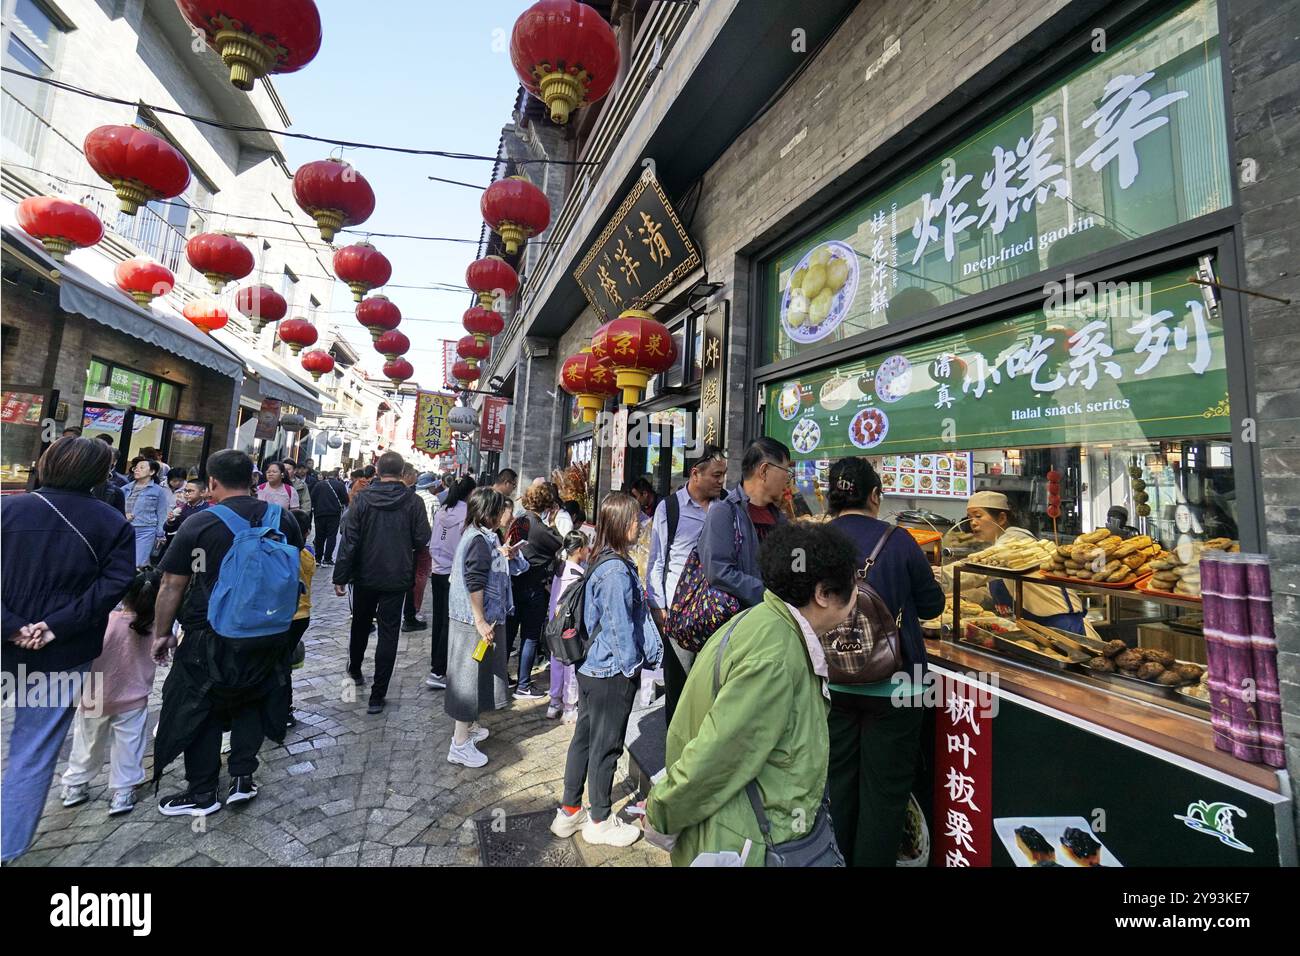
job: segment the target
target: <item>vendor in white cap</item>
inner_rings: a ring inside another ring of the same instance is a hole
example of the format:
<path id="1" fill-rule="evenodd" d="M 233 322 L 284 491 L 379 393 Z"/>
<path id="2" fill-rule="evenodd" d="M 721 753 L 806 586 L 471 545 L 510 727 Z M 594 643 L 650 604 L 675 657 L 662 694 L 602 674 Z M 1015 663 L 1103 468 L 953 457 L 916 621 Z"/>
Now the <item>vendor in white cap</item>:
<path id="1" fill-rule="evenodd" d="M 1026 583 L 1023 587 L 1022 616 L 1031 621 L 1068 632 L 1080 634 L 1086 633 L 1085 608 L 1081 598 L 1071 594 L 1063 587 Z M 968 498 L 967 515 L 971 532 L 988 546 L 1000 540 L 1033 540 L 1034 536 L 1028 531 L 1015 525 L 1015 516 L 1006 495 L 999 492 L 981 491 Z M 963 571 L 963 590 L 986 587 L 998 612 L 1005 615 L 1011 612 L 1013 600 L 1005 579 L 990 578 Z M 938 568 L 936 574 L 945 592 L 952 593 L 952 564 Z"/>

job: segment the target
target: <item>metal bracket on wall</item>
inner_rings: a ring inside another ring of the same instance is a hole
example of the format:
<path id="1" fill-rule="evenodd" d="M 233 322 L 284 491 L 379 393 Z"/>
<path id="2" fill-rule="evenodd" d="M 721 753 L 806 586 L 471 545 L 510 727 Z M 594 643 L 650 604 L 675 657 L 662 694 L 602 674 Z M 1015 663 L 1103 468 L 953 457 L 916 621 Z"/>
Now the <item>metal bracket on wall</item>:
<path id="1" fill-rule="evenodd" d="M 1188 276 L 1187 281 L 1199 285 L 1213 287 L 1219 289 L 1231 291 L 1266 299 L 1286 305 L 1292 305 L 1292 299 L 1280 297 L 1254 290 L 1227 285 L 1213 280 L 1204 279 L 1197 276 Z"/>

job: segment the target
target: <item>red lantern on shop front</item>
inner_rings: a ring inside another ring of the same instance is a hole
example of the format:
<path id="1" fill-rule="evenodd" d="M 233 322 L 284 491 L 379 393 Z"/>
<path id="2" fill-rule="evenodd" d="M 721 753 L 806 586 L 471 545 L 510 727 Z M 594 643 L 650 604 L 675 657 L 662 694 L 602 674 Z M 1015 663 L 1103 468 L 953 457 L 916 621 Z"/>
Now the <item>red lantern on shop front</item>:
<path id="1" fill-rule="evenodd" d="M 367 328 L 371 335 L 373 341 L 377 341 L 383 333 L 396 328 L 401 323 L 401 313 L 397 306 L 383 295 L 375 295 L 366 298 L 357 306 L 355 312 L 358 322 Z"/>
<path id="2" fill-rule="evenodd" d="M 607 400 L 619 394 L 615 373 L 607 361 L 598 359 L 589 347 L 585 347 L 580 353 L 569 357 L 561 366 L 559 384 L 568 393 L 575 396 L 584 421 L 593 422 Z"/>
<path id="3" fill-rule="evenodd" d="M 388 259 L 367 241 L 343 247 L 334 253 L 333 262 L 335 275 L 350 287 L 355 302 L 361 302 L 368 291 L 386 284 L 391 277 L 392 268 Z"/>
<path id="4" fill-rule="evenodd" d="M 336 362 L 329 353 L 320 349 L 314 349 L 302 355 L 301 366 L 312 375 L 313 381 L 318 382 L 323 374 L 333 371 Z"/>
<path id="5" fill-rule="evenodd" d="M 186 242 L 186 256 L 191 266 L 204 275 L 215 293 L 220 293 L 226 283 L 244 278 L 252 272 L 254 267 L 254 256 L 246 246 L 228 232 L 200 233 Z"/>
<path id="6" fill-rule="evenodd" d="M 73 248 L 93 246 L 103 239 L 104 227 L 98 216 L 85 206 L 55 196 L 27 197 L 19 203 L 16 212 L 17 222 L 24 231 L 41 242 L 54 259 L 61 261 Z"/>
<path id="7" fill-rule="evenodd" d="M 249 319 L 255 336 L 268 324 L 280 321 L 287 313 L 288 306 L 286 300 L 271 287 L 263 284 L 245 287 L 238 290 L 234 298 L 235 308 Z"/>
<path id="8" fill-rule="evenodd" d="M 205 299 L 187 303 L 183 309 L 183 316 L 204 333 L 210 333 L 215 330 L 224 327 L 229 321 L 229 314 L 213 300 Z"/>
<path id="9" fill-rule="evenodd" d="M 479 296 L 479 307 L 485 310 L 493 309 L 498 294 L 504 297 L 512 297 L 518 288 L 519 280 L 517 272 L 499 256 L 488 256 L 470 264 L 466 273 L 466 285 Z"/>
<path id="10" fill-rule="evenodd" d="M 597 358 L 606 359 L 616 371 L 617 384 L 622 389 L 624 404 L 636 404 L 652 376 L 671 368 L 675 354 L 675 348 L 669 330 L 644 310 L 629 309 L 597 330 L 592 339 L 592 350 Z"/>
<path id="11" fill-rule="evenodd" d="M 348 163 L 331 158 L 305 164 L 298 169 L 293 178 L 293 194 L 298 205 L 314 219 L 325 242 L 331 243 L 338 229 L 364 222 L 375 210 L 375 196 L 367 180 Z"/>
<path id="12" fill-rule="evenodd" d="M 123 213 L 134 216 L 137 208 L 148 201 L 172 198 L 184 192 L 190 183 L 190 170 L 183 155 L 163 138 L 139 126 L 127 125 L 105 125 L 92 130 L 85 138 L 83 146 L 87 161 L 97 174 L 113 186 Z"/>
<path id="13" fill-rule="evenodd" d="M 544 102 L 555 124 L 565 124 L 573 110 L 603 98 L 610 90 L 618 72 L 620 56 L 614 31 L 595 9 L 576 0 L 539 0 L 519 17 L 514 26 L 510 48 L 512 63 L 521 82 L 530 94 Z"/>
<path id="14" fill-rule="evenodd" d="M 491 345 L 485 342 L 480 343 L 474 335 L 468 335 L 461 338 L 457 344 L 457 354 L 471 366 L 476 366 L 479 361 L 487 360 L 491 353 Z"/>
<path id="15" fill-rule="evenodd" d="M 392 361 L 405 354 L 409 351 L 411 343 L 408 337 L 400 331 L 394 329 L 383 333 L 374 342 L 375 349 L 388 361 Z"/>
<path id="16" fill-rule="evenodd" d="M 228 68 L 232 85 L 245 92 L 252 91 L 255 81 L 269 74 L 293 72 L 302 68 L 316 56 L 321 45 L 322 33 L 319 13 L 313 0 L 177 0 L 177 6 L 190 25 L 202 34 L 206 43 L 219 53 Z"/>
<path id="17" fill-rule="evenodd" d="M 514 176 L 493 182 L 484 192 L 480 205 L 483 218 L 494 232 L 499 234 L 508 254 L 514 255 L 525 240 L 545 230 L 550 222 L 550 207 L 546 196 L 523 176 Z"/>
<path id="18" fill-rule="evenodd" d="M 468 386 L 468 384 L 478 380 L 481 375 L 481 371 L 476 365 L 472 365 L 464 360 L 461 360 L 454 363 L 452 369 L 452 377 Z"/>
<path id="19" fill-rule="evenodd" d="M 148 307 L 154 298 L 170 293 L 174 287 L 175 281 L 173 273 L 162 265 L 144 257 L 138 257 L 119 262 L 115 268 L 115 280 L 118 288 L 130 295 L 139 306 Z"/>
<path id="20" fill-rule="evenodd" d="M 466 311 L 463 317 L 463 327 L 479 341 L 486 344 L 491 338 L 501 333 L 504 328 L 504 318 L 497 312 L 479 307 L 473 307 Z"/>
<path id="21" fill-rule="evenodd" d="M 385 363 L 382 370 L 383 375 L 392 383 L 395 389 L 414 375 L 414 369 L 410 362 L 402 358 L 398 358 Z"/>
<path id="22" fill-rule="evenodd" d="M 295 318 L 282 323 L 277 330 L 278 337 L 288 345 L 293 355 L 297 356 L 302 349 L 315 344 L 318 339 L 318 333 L 315 327 L 305 319 Z"/>

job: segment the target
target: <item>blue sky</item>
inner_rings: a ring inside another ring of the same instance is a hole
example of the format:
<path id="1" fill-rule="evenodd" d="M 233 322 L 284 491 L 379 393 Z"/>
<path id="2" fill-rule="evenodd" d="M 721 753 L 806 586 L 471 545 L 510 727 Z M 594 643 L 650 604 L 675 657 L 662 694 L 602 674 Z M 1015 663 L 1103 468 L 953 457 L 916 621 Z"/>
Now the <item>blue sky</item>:
<path id="1" fill-rule="evenodd" d="M 530 4 L 524 0 L 474 0 L 470 2 L 399 0 L 316 0 L 322 16 L 323 42 L 319 55 L 300 72 L 275 77 L 275 83 L 291 117 L 294 131 L 357 141 L 495 155 L 502 125 L 509 121 L 518 82 L 509 60 L 508 41 L 515 19 Z M 487 185 L 492 164 L 367 150 L 348 150 L 343 155 L 368 179 L 376 194 L 376 212 L 361 228 L 392 232 L 477 239 L 482 223 L 477 190 L 427 180 L 428 175 Z M 463 336 L 459 319 L 469 304 L 469 293 L 391 288 L 385 292 L 403 310 L 403 330 L 413 342 L 410 359 L 423 386 L 441 385 L 440 339 Z M 474 245 L 399 239 L 374 239 L 374 244 L 393 262 L 393 284 L 464 283 L 464 270 L 477 253 Z M 329 146 L 288 139 L 283 141 L 291 168 L 329 155 Z M 368 355 L 372 348 L 367 334 L 348 314 L 333 315 L 349 339 Z M 338 285 L 332 308 L 349 310 L 353 304 L 345 287 Z"/>

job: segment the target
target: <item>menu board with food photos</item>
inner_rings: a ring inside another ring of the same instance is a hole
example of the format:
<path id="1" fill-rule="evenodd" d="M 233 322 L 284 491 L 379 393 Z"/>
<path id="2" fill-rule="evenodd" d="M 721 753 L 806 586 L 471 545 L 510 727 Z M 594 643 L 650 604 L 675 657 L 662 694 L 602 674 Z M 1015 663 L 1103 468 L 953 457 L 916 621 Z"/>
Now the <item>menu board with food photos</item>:
<path id="1" fill-rule="evenodd" d="M 881 460 L 879 472 L 881 477 L 883 494 L 904 497 L 954 499 L 965 500 L 971 496 L 971 477 L 972 457 L 970 451 L 939 454 L 885 455 Z"/>

